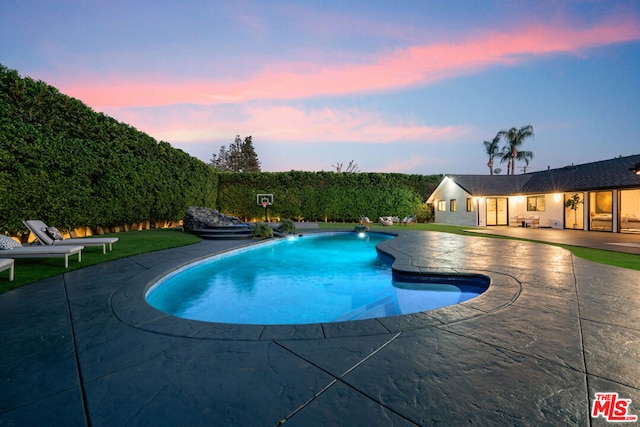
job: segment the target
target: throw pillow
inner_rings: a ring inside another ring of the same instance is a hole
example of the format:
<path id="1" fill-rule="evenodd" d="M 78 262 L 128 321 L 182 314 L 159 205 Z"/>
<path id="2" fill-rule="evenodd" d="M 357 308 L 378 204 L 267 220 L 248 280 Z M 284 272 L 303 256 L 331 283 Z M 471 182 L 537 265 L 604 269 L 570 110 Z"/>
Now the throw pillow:
<path id="1" fill-rule="evenodd" d="M 17 242 L 8 236 L 4 235 L 0 235 L 0 250 L 6 250 L 22 246 L 21 243 Z"/>
<path id="2" fill-rule="evenodd" d="M 47 227 L 45 230 L 47 234 L 48 235 L 54 240 L 61 240 L 63 239 L 62 235 L 58 229 L 54 227 Z"/>

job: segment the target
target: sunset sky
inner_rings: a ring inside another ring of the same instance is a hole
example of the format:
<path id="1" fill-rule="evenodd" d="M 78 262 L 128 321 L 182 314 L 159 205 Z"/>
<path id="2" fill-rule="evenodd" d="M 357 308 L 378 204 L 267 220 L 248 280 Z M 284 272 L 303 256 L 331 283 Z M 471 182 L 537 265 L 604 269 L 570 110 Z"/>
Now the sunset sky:
<path id="1" fill-rule="evenodd" d="M 532 124 L 536 135 L 522 147 L 535 153 L 528 172 L 640 153 L 640 1 L 632 0 L 461 1 L 457 0 L 347 1 L 216 1 L 4 0 L 0 14 L 0 63 L 24 76 L 44 81 L 92 107 L 206 161 L 236 138 L 251 135 L 264 171 L 333 170 L 333 164 L 354 160 L 363 172 L 442 173 L 488 173 L 483 144 L 502 129 Z"/>

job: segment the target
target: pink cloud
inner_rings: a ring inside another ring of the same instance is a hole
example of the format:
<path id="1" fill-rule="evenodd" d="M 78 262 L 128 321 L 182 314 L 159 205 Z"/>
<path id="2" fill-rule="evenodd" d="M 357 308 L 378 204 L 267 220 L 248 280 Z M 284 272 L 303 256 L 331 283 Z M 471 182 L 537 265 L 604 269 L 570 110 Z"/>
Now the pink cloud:
<path id="1" fill-rule="evenodd" d="M 250 107 L 237 112 L 232 116 L 225 114 L 224 110 L 214 107 L 207 112 L 197 111 L 187 108 L 174 107 L 144 115 L 125 109 L 107 111 L 110 115 L 125 122 L 134 123 L 137 128 L 150 134 L 157 139 L 171 142 L 214 141 L 227 141 L 237 133 L 239 129 L 251 129 L 250 133 L 257 139 L 286 143 L 294 142 L 375 143 L 385 144 L 400 141 L 411 142 L 438 143 L 461 137 L 470 133 L 471 129 L 464 126 L 452 126 L 432 127 L 404 121 L 396 118 L 354 109 L 344 110 L 326 108 L 309 111 L 305 111 L 288 106 L 276 106 L 274 107 Z"/>
<path id="2" fill-rule="evenodd" d="M 120 79 L 79 83 L 74 82 L 58 84 L 64 92 L 80 99 L 95 108 L 184 104 L 206 105 L 243 102 L 258 99 L 299 99 L 320 96 L 387 91 L 427 84 L 440 80 L 478 71 L 496 65 L 513 65 L 533 56 L 555 53 L 578 54 L 587 49 L 614 43 L 640 40 L 640 24 L 636 18 L 624 18 L 605 22 L 589 28 L 571 28 L 566 25 L 531 25 L 515 33 L 492 32 L 458 43 L 415 46 L 379 55 L 364 63 L 329 65 L 310 63 L 275 63 L 259 72 L 255 77 L 241 81 L 180 81 L 159 79 L 147 81 Z"/>
<path id="3" fill-rule="evenodd" d="M 385 172 L 389 173 L 398 172 L 413 171 L 428 164 L 430 160 L 421 155 L 414 155 L 409 157 L 403 157 L 401 160 L 397 160 L 384 164 L 381 168 L 377 169 L 381 172 Z"/>

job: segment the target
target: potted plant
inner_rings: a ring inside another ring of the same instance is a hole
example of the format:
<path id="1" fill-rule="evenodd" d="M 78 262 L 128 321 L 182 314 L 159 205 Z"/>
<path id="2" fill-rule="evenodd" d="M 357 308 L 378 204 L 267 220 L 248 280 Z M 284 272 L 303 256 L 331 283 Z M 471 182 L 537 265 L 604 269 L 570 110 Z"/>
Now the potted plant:
<path id="1" fill-rule="evenodd" d="M 573 228 L 578 228 L 577 219 L 577 212 L 579 205 L 583 203 L 583 200 L 581 199 L 579 194 L 575 193 L 571 196 L 572 197 L 566 200 L 565 206 L 570 209 L 574 211 L 574 221 Z"/>

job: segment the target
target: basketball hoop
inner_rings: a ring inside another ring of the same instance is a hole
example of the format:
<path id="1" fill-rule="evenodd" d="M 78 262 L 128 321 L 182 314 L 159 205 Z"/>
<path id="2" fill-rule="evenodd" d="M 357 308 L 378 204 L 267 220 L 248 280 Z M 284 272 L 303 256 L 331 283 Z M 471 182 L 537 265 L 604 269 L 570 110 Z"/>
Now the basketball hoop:
<path id="1" fill-rule="evenodd" d="M 274 199 L 273 194 L 257 194 L 256 200 L 258 206 L 262 206 L 264 208 L 265 214 L 265 221 L 269 223 L 268 210 L 269 206 L 273 205 L 273 203 Z"/>

